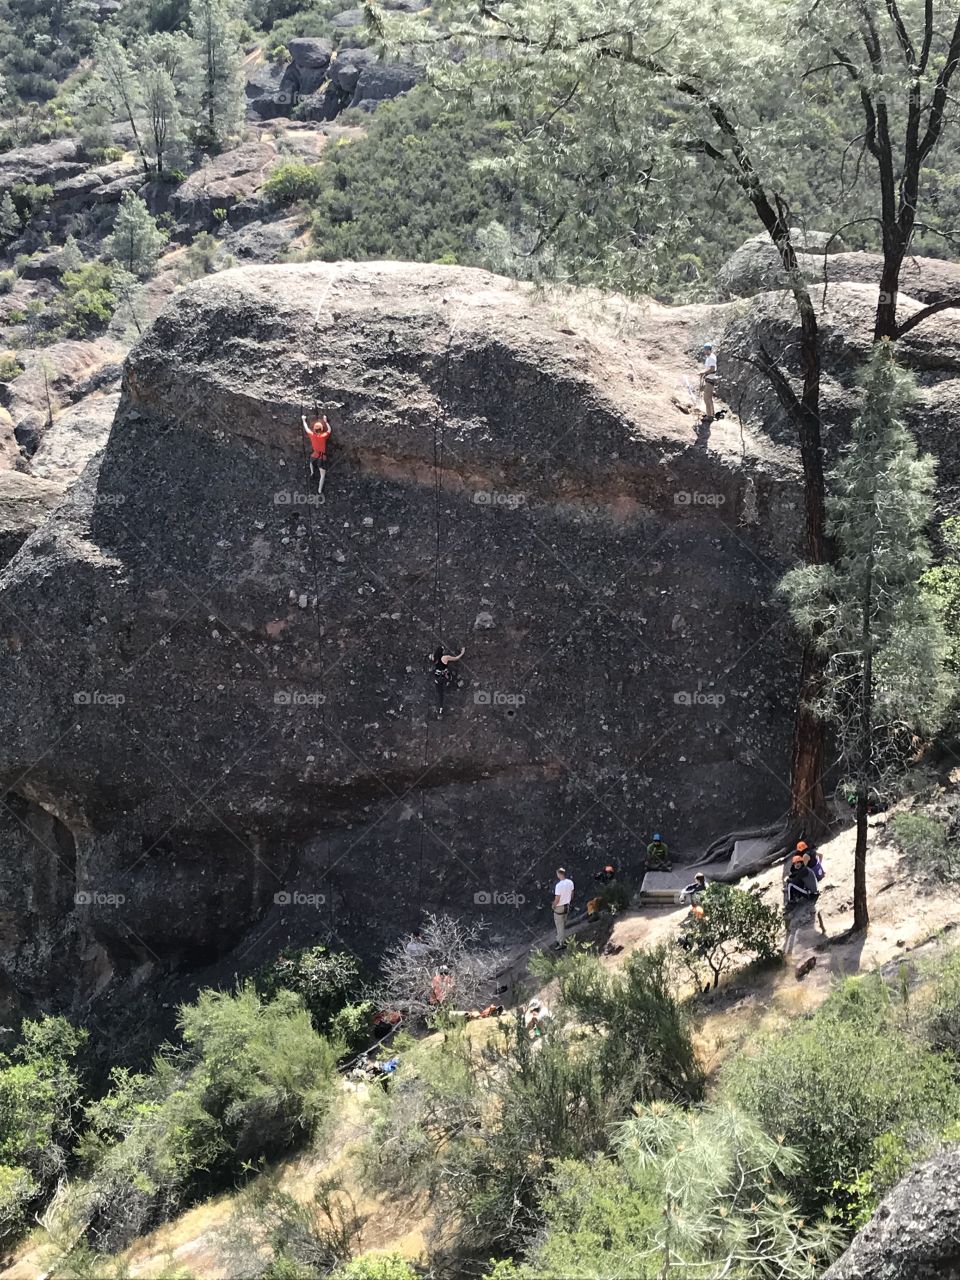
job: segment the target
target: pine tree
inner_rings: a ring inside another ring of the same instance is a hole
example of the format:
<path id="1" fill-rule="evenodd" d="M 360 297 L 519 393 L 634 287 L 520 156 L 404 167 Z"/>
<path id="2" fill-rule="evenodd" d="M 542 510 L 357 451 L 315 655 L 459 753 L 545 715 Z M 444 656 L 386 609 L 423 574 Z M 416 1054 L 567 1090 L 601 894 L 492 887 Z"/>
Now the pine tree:
<path id="1" fill-rule="evenodd" d="M 97 80 L 102 87 L 104 100 L 110 105 L 115 120 L 124 120 L 130 127 L 146 175 L 150 174 L 150 165 L 145 149 L 140 127 L 143 113 L 143 103 L 139 78 L 132 66 L 126 50 L 114 35 L 98 38 L 94 52 Z"/>
<path id="2" fill-rule="evenodd" d="M 106 252 L 133 276 L 146 277 L 152 272 L 166 239 L 140 196 L 132 192 L 126 192 L 122 198 L 112 234 L 106 241 Z"/>
<path id="3" fill-rule="evenodd" d="M 163 176 L 166 161 L 178 152 L 184 139 L 182 124 L 175 86 L 170 74 L 162 64 L 150 61 L 140 67 L 140 76 L 144 118 L 144 141 L 147 152 L 154 159 L 157 177 Z"/>
<path id="4" fill-rule="evenodd" d="M 19 234 L 22 224 L 9 191 L 4 191 L 0 201 L 0 237 L 7 239 L 12 238 Z"/>
<path id="5" fill-rule="evenodd" d="M 890 788 L 916 753 L 920 738 L 934 730 L 949 701 L 952 685 L 945 672 L 946 640 L 935 610 L 923 588 L 923 576 L 931 557 L 924 530 L 933 516 L 934 462 L 930 456 L 919 457 L 902 415 L 915 396 L 915 379 L 895 363 L 892 343 L 884 339 L 873 348 L 862 381 L 862 405 L 852 430 L 852 438 L 830 478 L 827 503 L 828 529 L 839 547 L 836 564 L 792 570 L 780 584 L 799 627 L 826 656 L 826 678 L 818 709 L 831 725 L 856 803 L 854 929 L 864 929 L 869 922 L 866 882 L 867 821 L 871 792 Z"/>
<path id="6" fill-rule="evenodd" d="M 191 0 L 190 17 L 195 84 L 195 132 L 199 145 L 217 149 L 238 129 L 242 114 L 243 90 L 237 20 L 232 0 Z"/>

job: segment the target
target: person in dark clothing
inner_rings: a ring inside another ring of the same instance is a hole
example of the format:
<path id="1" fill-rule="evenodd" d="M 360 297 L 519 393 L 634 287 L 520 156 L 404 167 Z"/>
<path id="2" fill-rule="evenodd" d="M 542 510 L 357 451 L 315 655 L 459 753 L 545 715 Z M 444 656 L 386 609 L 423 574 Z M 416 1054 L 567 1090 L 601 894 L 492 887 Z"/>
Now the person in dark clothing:
<path id="1" fill-rule="evenodd" d="M 785 903 L 788 908 L 795 902 L 814 901 L 818 896 L 818 890 L 816 876 L 809 866 L 805 864 L 801 855 L 795 855 L 792 861 L 790 872 L 785 883 Z"/>
<path id="2" fill-rule="evenodd" d="M 460 654 L 454 655 L 445 653 L 441 645 L 435 649 L 432 655 L 433 673 L 436 691 L 437 718 L 442 718 L 445 690 L 449 687 L 459 688 L 461 683 L 458 676 L 451 670 L 451 664 L 457 662 L 464 656 L 465 648 L 461 648 Z"/>
<path id="3" fill-rule="evenodd" d="M 693 904 L 699 904 L 699 896 L 705 891 L 707 884 L 704 873 L 696 873 L 692 882 L 685 886 L 681 893 L 681 900 Z"/>
<path id="4" fill-rule="evenodd" d="M 600 884 L 609 884 L 617 880 L 618 876 L 617 867 L 613 864 L 606 864 L 601 871 L 594 874 L 593 880 Z"/>

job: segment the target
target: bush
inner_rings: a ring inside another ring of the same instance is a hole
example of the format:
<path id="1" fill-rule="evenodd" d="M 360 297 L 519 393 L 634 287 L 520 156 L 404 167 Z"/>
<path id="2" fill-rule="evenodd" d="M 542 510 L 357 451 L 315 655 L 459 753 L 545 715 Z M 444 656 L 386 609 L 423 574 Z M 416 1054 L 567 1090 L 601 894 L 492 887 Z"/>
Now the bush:
<path id="1" fill-rule="evenodd" d="M 66 270 L 62 276 L 62 289 L 48 309 L 46 323 L 55 327 L 63 336 L 82 337 L 103 330 L 110 320 L 120 300 L 118 284 L 121 274 L 103 262 L 90 262 L 74 270 Z"/>
<path id="2" fill-rule="evenodd" d="M 344 1010 L 360 987 L 359 965 L 355 957 L 343 952 L 332 952 L 322 944 L 287 955 L 282 954 L 271 964 L 265 967 L 256 978 L 257 989 L 270 999 L 283 990 L 299 993 L 315 1027 L 321 1033 L 329 1030 L 335 1017 Z M 345 1026 L 352 1020 L 346 1017 Z"/>
<path id="3" fill-rule="evenodd" d="M 889 822 L 889 830 L 913 874 L 922 880 L 937 884 L 960 881 L 960 846 L 951 838 L 948 826 L 933 815 L 916 811 L 896 813 Z"/>
<path id="4" fill-rule="evenodd" d="M 662 947 L 652 951 L 635 951 L 620 970 L 609 971 L 593 953 L 575 947 L 560 959 L 545 955 L 534 958 L 530 969 L 543 980 L 557 979 L 563 1009 L 597 1033 L 594 1050 L 604 1088 L 617 1092 L 627 1089 L 627 1106 L 636 1101 L 663 1098 L 698 1101 L 703 1095 L 704 1076 L 692 1042 L 689 1018 L 669 989 L 667 949 Z"/>
<path id="5" fill-rule="evenodd" d="M 232 260 L 214 236 L 208 232 L 200 232 L 187 249 L 181 273 L 184 280 L 195 280 L 232 265 Z"/>
<path id="6" fill-rule="evenodd" d="M 813 1019 L 792 1026 L 761 1043 L 757 1053 L 731 1062 L 724 1073 L 723 1094 L 759 1121 L 768 1133 L 779 1135 L 801 1155 L 801 1171 L 792 1181 L 794 1193 L 806 1211 L 816 1212 L 833 1199 L 844 1209 L 850 1198 L 845 1191 L 863 1171 L 873 1168 L 881 1153 L 877 1144 L 893 1134 L 909 1153 L 922 1154 L 960 1111 L 960 1094 L 951 1063 L 911 1041 L 894 1023 L 884 982 L 878 978 L 843 982 Z M 880 1195 L 888 1188 L 878 1183 L 874 1194 Z"/>
<path id="7" fill-rule="evenodd" d="M 659 1103 L 638 1113 L 618 1129 L 615 1158 L 601 1157 L 589 1162 L 564 1161 L 555 1166 L 544 1201 L 545 1224 L 528 1251 L 527 1263 L 514 1272 L 515 1280 L 607 1280 L 612 1276 L 629 1276 L 633 1280 L 657 1280 L 664 1276 L 714 1276 L 808 1278 L 818 1275 L 836 1248 L 836 1233 L 823 1225 L 803 1223 L 783 1190 L 785 1175 L 797 1166 L 796 1156 L 735 1110 L 722 1107 L 691 1111 Z"/>
<path id="8" fill-rule="evenodd" d="M 0 383 L 8 383 L 13 381 L 23 373 L 23 367 L 13 355 L 4 353 L 0 355 Z"/>
<path id="9" fill-rule="evenodd" d="M 319 165 L 311 165 L 302 161 L 285 161 L 276 166 L 264 182 L 262 190 L 271 203 L 278 207 L 286 207 L 302 200 L 314 200 L 322 188 L 321 170 Z"/>
<path id="10" fill-rule="evenodd" d="M 0 1055 L 0 1242 L 7 1243 L 24 1227 L 27 1211 L 36 1195 L 51 1188 L 65 1169 L 73 1137 L 73 1113 L 79 1102 L 80 1086 L 74 1062 L 87 1037 L 61 1017 L 23 1022 L 20 1041 L 9 1056 Z"/>
<path id="11" fill-rule="evenodd" d="M 13 185 L 10 192 L 15 208 L 21 219 L 25 223 L 48 206 L 53 198 L 53 187 L 49 184 L 18 183 Z"/>
<path id="12" fill-rule="evenodd" d="M 417 1274 L 406 1260 L 400 1254 L 394 1253 L 377 1254 L 369 1253 L 356 1258 L 335 1274 L 334 1280 L 417 1280 Z"/>
<path id="13" fill-rule="evenodd" d="M 77 1219 L 87 1223 L 99 1246 L 114 1249 L 200 1195 L 231 1185 L 257 1162 L 276 1156 L 314 1132 L 330 1100 L 339 1048 L 318 1037 L 298 996 L 284 991 L 267 1003 L 249 985 L 233 996 L 213 991 L 202 992 L 195 1003 L 179 1010 L 183 1049 L 165 1048 L 148 1075 L 114 1070 L 108 1095 L 85 1109 L 86 1130 L 78 1151 L 87 1180 L 74 1191 L 72 1209 Z"/>
<path id="14" fill-rule="evenodd" d="M 765 904 L 757 894 L 724 884 L 710 883 L 698 899 L 703 915 L 690 915 L 684 938 L 684 958 L 696 976 L 702 961 L 712 974 L 712 987 L 716 989 L 722 972 L 735 958 L 749 958 L 769 963 L 780 955 L 779 941 L 783 926 L 783 913 L 777 908 Z"/>
<path id="15" fill-rule="evenodd" d="M 17 277 L 15 271 L 11 270 L 0 271 L 0 295 L 8 294 L 13 290 Z"/>
<path id="16" fill-rule="evenodd" d="M 935 983 L 932 996 L 924 1014 L 924 1027 L 925 1039 L 935 1051 L 951 1054 L 955 1058 L 960 1059 L 960 952 L 954 952 L 946 962 Z"/>
<path id="17" fill-rule="evenodd" d="M 346 1262 L 359 1247 L 365 1219 L 359 1214 L 353 1196 L 335 1179 L 319 1179 L 308 1202 L 299 1200 L 281 1188 L 275 1175 L 267 1175 L 258 1179 L 238 1198 L 233 1216 L 224 1237 L 224 1257 L 231 1274 L 250 1276 L 250 1259 L 268 1247 L 273 1258 L 259 1275 L 266 1280 L 314 1280 L 318 1276 L 331 1274 L 332 1269 Z"/>

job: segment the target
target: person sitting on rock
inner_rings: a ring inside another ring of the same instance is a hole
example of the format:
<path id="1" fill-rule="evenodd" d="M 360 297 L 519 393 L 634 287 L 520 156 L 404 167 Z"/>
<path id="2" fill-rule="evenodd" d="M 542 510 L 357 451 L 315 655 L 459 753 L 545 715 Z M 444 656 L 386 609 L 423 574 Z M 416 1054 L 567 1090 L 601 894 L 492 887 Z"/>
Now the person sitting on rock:
<path id="1" fill-rule="evenodd" d="M 593 878 L 596 883 L 605 885 L 617 881 L 618 873 L 615 864 L 606 864 L 601 870 L 594 874 Z"/>
<path id="2" fill-rule="evenodd" d="M 325 415 L 315 414 L 311 423 L 308 424 L 306 417 L 302 416 L 303 428 L 311 444 L 310 473 L 311 479 L 317 479 L 317 494 L 321 495 L 325 478 L 327 444 L 331 434 L 331 427 Z"/>
<path id="3" fill-rule="evenodd" d="M 433 672 L 436 691 L 437 709 L 437 717 L 441 719 L 444 702 L 444 693 L 447 687 L 461 688 L 461 682 L 451 668 L 451 663 L 458 662 L 464 655 L 466 649 L 462 647 L 460 653 L 455 655 L 445 653 L 442 646 L 436 648 L 432 654 Z"/>
<path id="4" fill-rule="evenodd" d="M 668 847 L 661 834 L 657 831 L 646 848 L 647 860 L 646 871 L 672 871 L 672 865 L 670 861 Z"/>
<path id="5" fill-rule="evenodd" d="M 795 846 L 794 857 L 798 855 L 802 858 L 804 865 L 810 868 L 818 882 L 825 877 L 825 870 L 818 851 L 801 839 Z"/>
<path id="6" fill-rule="evenodd" d="M 700 895 L 705 891 L 707 884 L 704 873 L 696 873 L 692 882 L 685 886 L 681 893 L 681 901 L 693 904 L 698 904 Z"/>
<path id="7" fill-rule="evenodd" d="M 818 890 L 816 877 L 810 867 L 804 863 L 803 855 L 795 855 L 792 859 L 791 868 L 784 887 L 785 904 L 788 908 L 796 902 L 813 901 L 818 897 Z"/>

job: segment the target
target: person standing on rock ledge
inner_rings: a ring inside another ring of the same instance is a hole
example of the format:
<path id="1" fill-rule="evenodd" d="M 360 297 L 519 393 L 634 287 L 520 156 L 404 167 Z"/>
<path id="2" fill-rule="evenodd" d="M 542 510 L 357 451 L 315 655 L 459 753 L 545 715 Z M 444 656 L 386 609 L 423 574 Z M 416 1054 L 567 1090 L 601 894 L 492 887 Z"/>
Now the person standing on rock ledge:
<path id="1" fill-rule="evenodd" d="M 310 473 L 312 479 L 317 479 L 317 495 L 322 494 L 326 470 L 326 454 L 327 444 L 332 431 L 326 415 L 315 414 L 312 422 L 308 424 L 306 417 L 302 415 L 303 428 L 311 444 Z"/>
<path id="2" fill-rule="evenodd" d="M 718 366 L 717 357 L 713 343 L 708 341 L 704 345 L 702 349 L 704 364 L 700 371 L 700 388 L 705 407 L 704 422 L 712 422 L 715 416 L 714 390 L 718 377 Z"/>

